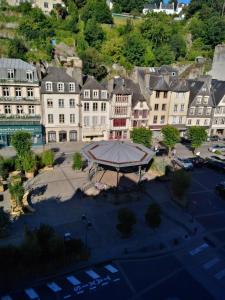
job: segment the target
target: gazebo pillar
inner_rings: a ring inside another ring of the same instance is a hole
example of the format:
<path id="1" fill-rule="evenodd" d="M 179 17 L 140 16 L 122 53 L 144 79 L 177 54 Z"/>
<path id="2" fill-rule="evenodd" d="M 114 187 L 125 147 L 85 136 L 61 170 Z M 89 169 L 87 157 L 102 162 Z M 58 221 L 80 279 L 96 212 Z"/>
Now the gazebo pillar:
<path id="1" fill-rule="evenodd" d="M 117 187 L 118 189 L 119 177 L 118 179 L 119 173 L 120 168 L 116 168 L 117 174 Z"/>
<path id="2" fill-rule="evenodd" d="M 140 182 L 141 178 L 141 166 L 138 167 L 139 177 L 138 182 Z"/>

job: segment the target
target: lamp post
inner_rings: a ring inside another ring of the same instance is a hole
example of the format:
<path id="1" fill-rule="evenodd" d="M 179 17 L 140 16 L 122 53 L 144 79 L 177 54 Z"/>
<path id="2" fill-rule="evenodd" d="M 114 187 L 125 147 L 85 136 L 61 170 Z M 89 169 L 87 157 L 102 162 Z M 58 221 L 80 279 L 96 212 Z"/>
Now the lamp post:
<path id="1" fill-rule="evenodd" d="M 88 231 L 91 227 L 92 229 L 92 223 L 90 222 L 85 214 L 83 214 L 81 218 L 81 219 L 85 226 L 85 247 L 87 250 L 88 246 L 87 248 L 88 242 Z"/>

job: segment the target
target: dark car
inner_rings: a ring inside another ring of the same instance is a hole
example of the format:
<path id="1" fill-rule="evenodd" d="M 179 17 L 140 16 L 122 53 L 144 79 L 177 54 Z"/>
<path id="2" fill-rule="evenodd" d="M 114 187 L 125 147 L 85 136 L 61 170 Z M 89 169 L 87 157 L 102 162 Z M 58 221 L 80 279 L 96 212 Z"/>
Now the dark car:
<path id="1" fill-rule="evenodd" d="M 213 142 L 215 141 L 216 142 L 220 140 L 218 136 L 211 136 L 206 140 Z"/>
<path id="2" fill-rule="evenodd" d="M 225 172 L 225 163 L 222 162 L 217 160 L 212 159 L 208 159 L 206 162 L 206 166 L 209 168 L 222 172 Z"/>
<path id="3" fill-rule="evenodd" d="M 206 162 L 205 159 L 201 158 L 203 157 L 197 156 L 196 157 L 192 157 L 188 159 L 192 162 L 192 163 L 194 167 L 198 167 L 196 168 L 202 167 L 204 166 Z"/>
<path id="4" fill-rule="evenodd" d="M 222 197 L 225 198 L 225 182 L 220 182 L 220 183 L 216 185 L 215 189 L 218 194 Z"/>
<path id="5" fill-rule="evenodd" d="M 180 143 L 186 145 L 190 145 L 191 143 L 191 142 L 188 138 L 184 137 L 182 137 L 180 141 Z"/>
<path id="6" fill-rule="evenodd" d="M 168 150 L 165 148 L 157 148 L 159 149 L 155 150 L 156 156 L 167 156 L 168 154 Z"/>

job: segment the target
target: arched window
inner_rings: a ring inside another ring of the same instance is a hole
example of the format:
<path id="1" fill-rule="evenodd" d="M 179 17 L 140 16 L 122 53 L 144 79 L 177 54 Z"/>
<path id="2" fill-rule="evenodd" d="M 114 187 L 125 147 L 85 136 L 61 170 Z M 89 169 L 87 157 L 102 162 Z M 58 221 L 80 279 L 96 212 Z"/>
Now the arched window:
<path id="1" fill-rule="evenodd" d="M 56 132 L 54 131 L 49 131 L 48 134 L 48 140 L 49 144 L 51 142 L 56 142 Z"/>
<path id="2" fill-rule="evenodd" d="M 73 130 L 69 132 L 69 140 L 72 141 L 77 141 L 77 131 L 75 130 Z"/>
<path id="3" fill-rule="evenodd" d="M 59 134 L 59 142 L 66 142 L 67 140 L 67 132 L 65 131 L 60 131 Z"/>

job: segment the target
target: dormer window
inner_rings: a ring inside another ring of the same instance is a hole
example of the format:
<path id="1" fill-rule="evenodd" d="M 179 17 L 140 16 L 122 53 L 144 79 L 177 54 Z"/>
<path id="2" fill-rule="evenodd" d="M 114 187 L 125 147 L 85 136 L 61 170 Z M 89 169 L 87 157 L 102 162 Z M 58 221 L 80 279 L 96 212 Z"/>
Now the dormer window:
<path id="1" fill-rule="evenodd" d="M 93 97 L 94 99 L 98 99 L 99 97 L 99 91 L 97 90 L 93 90 Z"/>
<path id="2" fill-rule="evenodd" d="M 27 71 L 26 74 L 27 80 L 29 81 L 33 81 L 33 72 L 31 71 Z"/>
<path id="3" fill-rule="evenodd" d="M 201 104 L 202 96 L 197 96 L 196 104 L 197 102 L 197 104 Z"/>
<path id="4" fill-rule="evenodd" d="M 108 94 L 107 90 L 102 90 L 101 93 L 101 98 L 103 99 L 107 99 L 108 95 Z"/>
<path id="5" fill-rule="evenodd" d="M 64 90 L 64 83 L 61 83 L 61 82 L 57 84 L 57 88 L 59 92 L 63 92 Z"/>
<path id="6" fill-rule="evenodd" d="M 73 82 L 69 83 L 69 91 L 71 92 L 75 92 L 75 83 L 71 83 Z"/>
<path id="7" fill-rule="evenodd" d="M 14 69 L 8 69 L 7 76 L 8 79 L 14 79 L 15 75 L 15 73 Z"/>
<path id="8" fill-rule="evenodd" d="M 203 100 L 203 104 L 208 104 L 209 96 L 204 96 Z"/>
<path id="9" fill-rule="evenodd" d="M 84 90 L 84 98 L 90 98 L 90 90 Z"/>
<path id="10" fill-rule="evenodd" d="M 45 83 L 46 91 L 52 91 L 52 82 L 47 82 Z"/>

